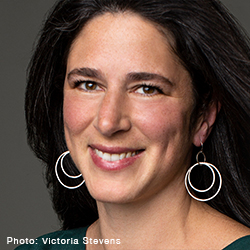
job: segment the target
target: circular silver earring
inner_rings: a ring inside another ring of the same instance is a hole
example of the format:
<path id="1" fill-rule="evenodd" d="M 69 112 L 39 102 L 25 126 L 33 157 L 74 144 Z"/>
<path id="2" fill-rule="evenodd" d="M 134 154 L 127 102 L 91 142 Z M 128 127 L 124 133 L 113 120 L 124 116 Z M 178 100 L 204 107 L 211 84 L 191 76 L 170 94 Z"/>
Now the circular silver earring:
<path id="1" fill-rule="evenodd" d="M 205 202 L 210 200 L 217 196 L 217 195 L 220 191 L 222 186 L 222 179 L 221 175 L 219 171 L 213 164 L 209 163 L 206 162 L 206 158 L 204 153 L 203 150 L 203 144 L 201 144 L 202 148 L 200 149 L 202 150 L 197 153 L 196 158 L 197 163 L 190 167 L 187 172 L 185 178 L 185 185 L 186 189 L 190 196 L 196 200 Z M 200 165 L 204 165 L 206 166 L 211 170 L 213 178 L 211 185 L 207 188 L 203 190 L 195 188 L 192 184 L 190 178 L 191 173 L 194 167 L 195 168 L 197 166 L 202 166 Z M 208 198 L 204 199 L 202 199 L 198 198 L 191 193 L 189 189 L 189 187 L 198 192 L 203 193 L 208 191 L 211 190 L 215 183 L 215 171 L 217 172 L 219 179 L 219 186 L 217 190 L 214 195 Z M 200 154 L 202 154 L 204 158 L 204 162 L 199 162 L 199 160 L 198 158 Z"/>
<path id="2" fill-rule="evenodd" d="M 63 160 L 66 155 L 70 153 L 70 151 L 65 151 L 67 152 L 62 153 L 58 158 L 55 165 L 55 170 L 56 176 L 61 185 L 65 187 L 66 188 L 71 189 L 75 189 L 81 186 L 85 181 L 84 179 L 79 185 L 73 186 L 68 186 L 63 183 L 59 177 L 57 169 L 57 167 L 60 160 L 61 165 L 60 163 L 62 171 L 67 177 L 75 179 L 80 177 L 83 175 L 81 174 L 74 176 L 67 174 L 63 167 Z"/>

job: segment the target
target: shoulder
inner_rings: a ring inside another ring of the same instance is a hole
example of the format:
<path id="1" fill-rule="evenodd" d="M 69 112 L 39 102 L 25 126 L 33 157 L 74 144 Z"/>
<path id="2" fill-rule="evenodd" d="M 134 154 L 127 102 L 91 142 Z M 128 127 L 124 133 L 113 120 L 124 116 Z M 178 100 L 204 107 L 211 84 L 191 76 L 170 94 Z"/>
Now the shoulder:
<path id="1" fill-rule="evenodd" d="M 84 228 L 71 229 L 71 230 L 58 231 L 43 235 L 34 240 L 33 244 L 25 244 L 18 247 L 14 250 L 57 250 L 64 249 L 62 250 L 79 249 L 84 249 L 83 239 L 86 235 L 86 232 L 88 227 L 84 227 Z"/>
<path id="2" fill-rule="evenodd" d="M 235 250 L 242 249 L 246 250 L 248 249 L 250 250 L 250 228 L 249 228 L 238 222 L 222 214 L 221 214 L 214 217 L 214 220 L 211 219 L 212 223 L 213 221 L 213 226 L 211 226 L 211 231 L 212 229 L 214 233 L 214 237 L 218 236 L 218 242 L 220 242 L 223 246 L 224 244 L 224 249 L 229 250 Z"/>
<path id="3" fill-rule="evenodd" d="M 198 204 L 198 208 L 195 215 L 197 220 L 195 226 L 196 232 L 192 235 L 197 235 L 196 240 L 196 242 L 203 243 L 202 247 L 204 248 L 206 247 L 212 249 L 224 249 L 229 250 L 248 249 L 250 250 L 250 229 L 242 224 L 217 211 L 205 204 Z M 249 245 L 248 248 L 238 247 L 238 244 L 244 244 Z"/>
<path id="4" fill-rule="evenodd" d="M 250 250 L 250 235 L 248 235 L 238 239 L 223 249 L 226 250 L 239 250 L 243 249 L 246 250 Z"/>

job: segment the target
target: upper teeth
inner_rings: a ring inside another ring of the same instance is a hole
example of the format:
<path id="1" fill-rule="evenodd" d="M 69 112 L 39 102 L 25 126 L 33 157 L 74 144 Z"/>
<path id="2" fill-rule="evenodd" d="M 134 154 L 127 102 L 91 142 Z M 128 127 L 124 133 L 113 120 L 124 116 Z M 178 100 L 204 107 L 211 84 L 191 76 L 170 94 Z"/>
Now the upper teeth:
<path id="1" fill-rule="evenodd" d="M 96 154 L 103 159 L 107 161 L 115 161 L 122 160 L 122 159 L 135 156 L 137 153 L 138 155 L 138 151 L 130 152 L 119 154 L 111 154 L 100 151 L 96 149 L 95 150 Z"/>

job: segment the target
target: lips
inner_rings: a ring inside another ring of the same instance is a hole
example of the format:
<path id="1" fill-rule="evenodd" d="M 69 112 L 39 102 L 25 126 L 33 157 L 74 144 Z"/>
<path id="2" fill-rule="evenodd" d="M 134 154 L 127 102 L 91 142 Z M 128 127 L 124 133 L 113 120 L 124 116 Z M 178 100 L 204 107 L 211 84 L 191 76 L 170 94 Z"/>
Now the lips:
<path id="1" fill-rule="evenodd" d="M 92 158 L 92 159 L 96 166 L 104 170 L 120 170 L 131 165 L 142 155 L 143 149 L 119 148 L 121 147 L 105 147 L 100 145 L 96 146 L 91 145 L 90 148 L 90 154 Z"/>

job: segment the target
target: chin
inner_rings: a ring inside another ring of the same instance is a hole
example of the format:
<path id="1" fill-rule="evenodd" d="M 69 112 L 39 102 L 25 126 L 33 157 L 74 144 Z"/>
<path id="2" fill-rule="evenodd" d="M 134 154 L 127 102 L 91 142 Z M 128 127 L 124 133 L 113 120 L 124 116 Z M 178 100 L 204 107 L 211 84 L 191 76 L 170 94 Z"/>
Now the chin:
<path id="1" fill-rule="evenodd" d="M 96 201 L 104 203 L 110 203 L 121 204 L 128 203 L 133 201 L 135 197 L 135 193 L 130 190 L 126 188 L 123 187 L 125 186 L 121 184 L 119 185 L 110 185 L 110 183 L 105 185 L 103 182 L 102 184 L 96 185 L 93 187 L 90 185 L 88 185 L 88 189 L 91 195 Z"/>

